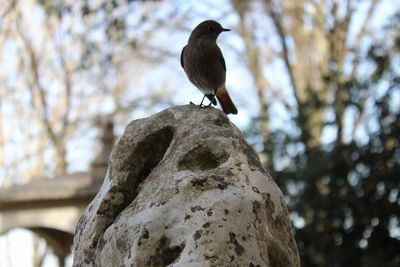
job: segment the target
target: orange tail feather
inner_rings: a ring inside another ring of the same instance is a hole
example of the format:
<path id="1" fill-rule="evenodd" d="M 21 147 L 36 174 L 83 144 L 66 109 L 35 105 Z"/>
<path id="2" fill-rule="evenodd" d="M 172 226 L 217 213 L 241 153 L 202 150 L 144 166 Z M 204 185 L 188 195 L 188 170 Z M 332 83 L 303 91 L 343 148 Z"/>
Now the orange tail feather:
<path id="1" fill-rule="evenodd" d="M 237 114 L 238 112 L 226 89 L 224 88 L 222 88 L 217 91 L 216 96 L 221 106 L 224 113 L 229 114 Z"/>

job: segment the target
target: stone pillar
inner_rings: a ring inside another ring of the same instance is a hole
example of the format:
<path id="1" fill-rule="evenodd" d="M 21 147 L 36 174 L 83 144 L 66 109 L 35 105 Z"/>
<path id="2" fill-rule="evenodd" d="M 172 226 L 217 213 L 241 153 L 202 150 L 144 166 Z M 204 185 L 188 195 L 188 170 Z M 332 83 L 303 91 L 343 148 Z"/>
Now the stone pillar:
<path id="1" fill-rule="evenodd" d="M 101 133 L 99 140 L 101 144 L 101 150 L 91 164 L 91 173 L 94 177 L 99 179 L 103 179 L 106 173 L 108 165 L 108 159 L 115 141 L 115 136 L 113 130 L 114 126 L 111 120 L 104 120 L 98 122 L 98 127 Z"/>
<path id="2" fill-rule="evenodd" d="M 201 109 L 192 105 L 171 108 L 147 118 L 131 122 L 111 153 L 109 167 L 102 188 L 82 216 L 77 226 L 74 241 L 74 266 L 247 266 L 300 267 L 299 257 L 288 214 L 281 192 L 274 181 L 263 168 L 256 153 L 246 142 L 241 133 L 229 120 L 225 114 L 214 108 Z"/>

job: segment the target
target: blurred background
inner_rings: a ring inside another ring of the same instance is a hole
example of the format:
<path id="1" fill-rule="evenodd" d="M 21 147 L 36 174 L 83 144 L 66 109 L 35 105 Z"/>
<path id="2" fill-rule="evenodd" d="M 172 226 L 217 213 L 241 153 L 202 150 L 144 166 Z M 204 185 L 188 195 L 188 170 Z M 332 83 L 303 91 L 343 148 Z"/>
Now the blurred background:
<path id="1" fill-rule="evenodd" d="M 125 126 L 132 120 L 148 116 L 171 106 L 199 102 L 203 96 L 188 80 L 180 65 L 179 57 L 192 29 L 203 20 L 214 19 L 233 31 L 221 34 L 218 42 L 224 54 L 227 67 L 227 87 L 240 113 L 229 118 L 239 127 L 283 192 L 289 209 L 303 266 L 400 266 L 400 116 L 400 2 L 391 0 L 224 0 L 217 1 L 171 0 L 146 1 L 122 0 L 0 0 L 0 184 L 5 202 L 7 190 L 23 185 L 38 184 L 48 180 L 57 181 L 93 170 L 93 163 L 104 148 L 102 125 L 112 125 L 116 137 L 121 135 Z M 55 250 L 47 240 L 25 229 L 17 228 L 0 233 L 0 266 L 58 266 Z M 66 266 L 72 266 L 71 255 L 65 261 Z M 0 212 L 11 208 L 4 204 Z"/>

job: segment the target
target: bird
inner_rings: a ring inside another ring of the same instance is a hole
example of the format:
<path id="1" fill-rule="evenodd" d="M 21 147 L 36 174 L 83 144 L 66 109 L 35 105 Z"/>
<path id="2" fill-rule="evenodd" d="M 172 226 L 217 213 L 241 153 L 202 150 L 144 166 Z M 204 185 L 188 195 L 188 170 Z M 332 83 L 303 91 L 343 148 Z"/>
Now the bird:
<path id="1" fill-rule="evenodd" d="M 226 64 L 222 53 L 216 41 L 220 33 L 230 31 L 230 29 L 226 29 L 221 26 L 221 24 L 213 20 L 206 20 L 197 25 L 192 31 L 187 44 L 183 47 L 180 58 L 180 63 L 188 78 L 204 95 L 199 106 L 203 108 L 213 105 L 217 105 L 215 97 L 218 99 L 224 113 L 229 114 L 237 114 L 238 112 L 225 86 L 226 76 Z M 206 96 L 210 102 L 208 106 L 202 104 Z"/>

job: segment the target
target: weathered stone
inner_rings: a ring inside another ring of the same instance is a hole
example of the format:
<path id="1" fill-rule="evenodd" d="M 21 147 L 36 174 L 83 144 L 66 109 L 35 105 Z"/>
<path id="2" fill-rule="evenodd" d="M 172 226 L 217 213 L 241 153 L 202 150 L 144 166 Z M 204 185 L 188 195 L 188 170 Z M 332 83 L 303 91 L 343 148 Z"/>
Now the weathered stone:
<path id="1" fill-rule="evenodd" d="M 255 152 L 245 141 L 240 132 L 220 110 L 200 108 L 190 105 L 171 108 L 147 118 L 131 122 L 111 153 L 108 170 L 103 186 L 78 223 L 74 243 L 74 266 L 279 266 L 299 266 L 299 256 L 291 230 L 291 225 L 281 192 L 273 180 L 262 167 Z"/>

